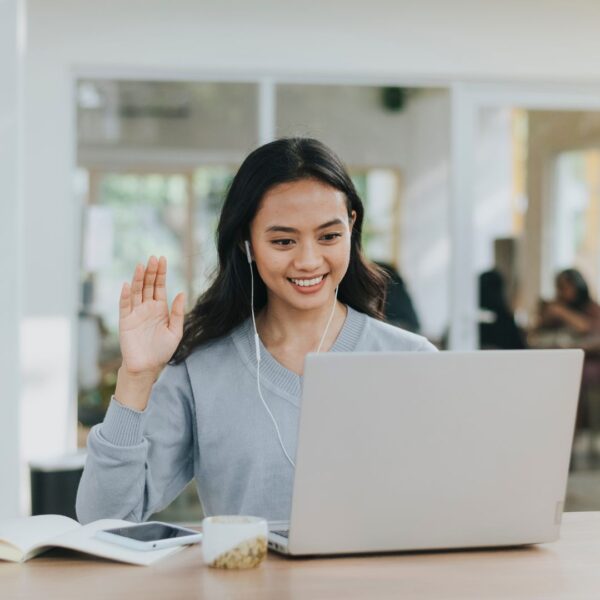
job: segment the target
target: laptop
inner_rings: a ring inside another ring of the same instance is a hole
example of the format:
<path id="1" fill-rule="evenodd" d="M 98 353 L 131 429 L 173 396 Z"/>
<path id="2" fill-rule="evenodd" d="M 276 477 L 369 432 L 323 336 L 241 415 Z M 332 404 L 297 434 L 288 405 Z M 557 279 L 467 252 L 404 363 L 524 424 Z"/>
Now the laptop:
<path id="1" fill-rule="evenodd" d="M 290 521 L 284 525 L 278 523 L 269 534 L 269 548 L 281 553 L 295 556 L 509 546 L 550 542 L 558 538 L 565 495 L 584 354 L 581 350 L 502 351 L 419 353 L 315 353 L 306 356 Z"/>

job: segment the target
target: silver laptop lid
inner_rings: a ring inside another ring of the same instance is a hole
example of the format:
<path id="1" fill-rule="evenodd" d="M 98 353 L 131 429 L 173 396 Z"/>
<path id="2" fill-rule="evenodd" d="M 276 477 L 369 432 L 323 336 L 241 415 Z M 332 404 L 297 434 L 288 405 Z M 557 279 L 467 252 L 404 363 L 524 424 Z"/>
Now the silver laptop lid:
<path id="1" fill-rule="evenodd" d="M 491 351 L 467 353 L 345 353 L 311 354 L 306 358 L 290 528 L 289 552 L 295 554 L 362 552 L 507 545 L 552 541 L 557 538 L 565 491 L 583 358 L 581 350 L 548 350 L 540 351 Z"/>

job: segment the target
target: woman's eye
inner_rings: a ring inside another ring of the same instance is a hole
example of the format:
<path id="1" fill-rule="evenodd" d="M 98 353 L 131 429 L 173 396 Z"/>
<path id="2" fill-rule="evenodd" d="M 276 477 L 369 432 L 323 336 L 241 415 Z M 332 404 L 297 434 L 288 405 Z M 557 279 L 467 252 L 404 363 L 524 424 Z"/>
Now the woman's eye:
<path id="1" fill-rule="evenodd" d="M 274 245 L 286 247 L 292 245 L 295 241 L 292 239 L 278 239 L 270 241 Z M 342 237 L 342 234 L 338 232 L 331 232 L 333 233 L 324 234 L 320 239 L 327 242 L 335 241 L 336 238 Z"/>

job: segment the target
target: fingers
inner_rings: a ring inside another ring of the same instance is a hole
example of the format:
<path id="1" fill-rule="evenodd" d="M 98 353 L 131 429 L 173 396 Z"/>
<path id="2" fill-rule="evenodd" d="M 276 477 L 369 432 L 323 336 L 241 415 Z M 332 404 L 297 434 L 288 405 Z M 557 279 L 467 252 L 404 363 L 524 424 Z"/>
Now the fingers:
<path id="1" fill-rule="evenodd" d="M 119 315 L 120 319 L 127 317 L 131 311 L 131 288 L 128 283 L 124 283 L 122 287 L 121 293 L 119 301 Z"/>
<path id="2" fill-rule="evenodd" d="M 139 306 L 142 302 L 142 294 L 144 274 L 144 269 L 143 265 L 139 264 L 136 267 L 133 278 L 131 284 L 131 301 L 130 303 L 132 311 L 136 306 Z"/>
<path id="3" fill-rule="evenodd" d="M 127 314 L 136 307 L 142 304 L 143 301 L 158 300 L 167 301 L 166 288 L 166 275 L 167 267 L 166 258 L 162 256 L 158 260 L 155 256 L 151 256 L 148 261 L 146 268 L 141 264 L 138 264 L 135 269 L 131 285 L 124 284 L 121 294 L 120 305 L 120 314 L 127 315 L 123 312 L 126 308 L 124 305 L 123 295 L 125 294 L 128 299 L 129 305 Z M 124 291 L 126 285 L 128 291 Z"/>
<path id="4" fill-rule="evenodd" d="M 148 261 L 143 281 L 142 298 L 143 301 L 154 299 L 154 286 L 157 275 L 158 267 L 158 261 L 155 256 L 151 256 Z"/>
<path id="5" fill-rule="evenodd" d="M 165 257 L 161 256 L 158 263 L 157 271 L 154 286 L 154 299 L 156 300 L 167 301 L 166 285 L 167 262 Z"/>
<path id="6" fill-rule="evenodd" d="M 175 298 L 172 305 L 169 322 L 169 330 L 174 334 L 181 338 L 183 330 L 185 307 L 185 293 L 179 293 Z"/>

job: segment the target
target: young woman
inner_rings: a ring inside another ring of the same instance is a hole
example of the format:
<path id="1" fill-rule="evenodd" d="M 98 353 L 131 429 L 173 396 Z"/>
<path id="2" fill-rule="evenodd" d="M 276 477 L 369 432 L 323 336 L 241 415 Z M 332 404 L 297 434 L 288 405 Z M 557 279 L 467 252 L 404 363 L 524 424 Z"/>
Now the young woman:
<path id="1" fill-rule="evenodd" d="M 88 458 L 78 492 L 77 515 L 82 522 L 108 517 L 142 521 L 169 504 L 194 477 L 205 514 L 253 514 L 275 520 L 289 519 L 304 356 L 311 351 L 435 351 L 426 339 L 381 322 L 385 284 L 384 275 L 361 255 L 362 204 L 340 160 L 325 145 L 313 139 L 281 139 L 258 148 L 246 158 L 232 182 L 220 216 L 217 235 L 219 265 L 213 282 L 184 321 L 184 295 L 176 295 L 169 313 L 165 293 L 166 259 L 150 257 L 146 268 L 138 264 L 131 285 L 124 284 L 120 300 L 120 339 L 122 358 L 115 393 L 103 423 L 93 428 L 88 439 Z"/>
<path id="2" fill-rule="evenodd" d="M 557 273 L 555 280 L 556 296 L 552 302 L 541 302 L 537 329 L 532 332 L 531 337 L 535 344 L 539 344 L 540 337 L 552 332 L 561 336 L 551 335 L 550 339 L 561 346 L 581 348 L 585 350 L 580 397 L 576 419 L 576 434 L 579 440 L 587 440 L 575 443 L 576 448 L 590 447 L 588 441 L 593 443 L 591 448 L 593 452 L 598 453 L 593 439 L 588 440 L 586 435 L 580 436 L 581 430 L 590 428 L 597 433 L 600 423 L 600 305 L 592 299 L 587 282 L 579 270 L 572 268 Z"/>
<path id="3" fill-rule="evenodd" d="M 564 328 L 576 335 L 595 333 L 600 332 L 600 306 L 592 300 L 587 283 L 581 273 L 576 269 L 570 268 L 558 273 L 555 280 L 556 296 L 555 301 L 542 303 L 540 310 L 540 328 Z"/>

